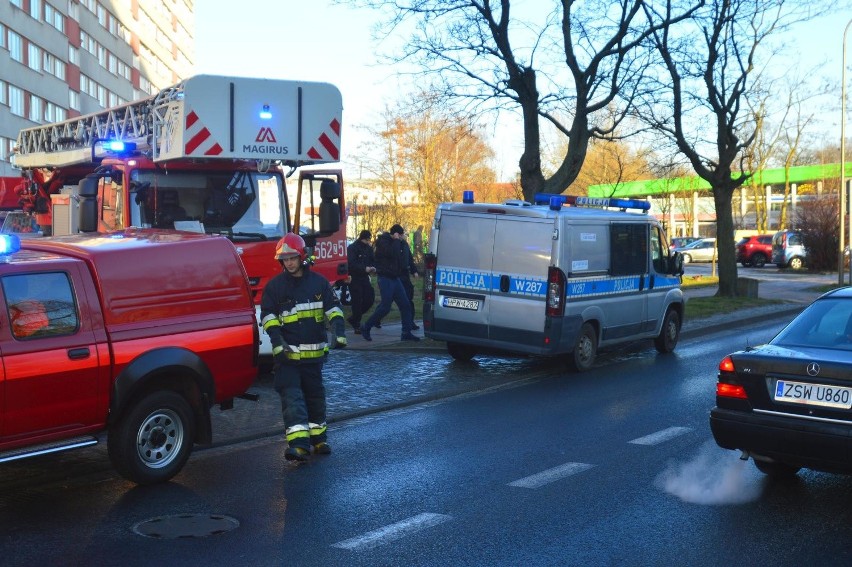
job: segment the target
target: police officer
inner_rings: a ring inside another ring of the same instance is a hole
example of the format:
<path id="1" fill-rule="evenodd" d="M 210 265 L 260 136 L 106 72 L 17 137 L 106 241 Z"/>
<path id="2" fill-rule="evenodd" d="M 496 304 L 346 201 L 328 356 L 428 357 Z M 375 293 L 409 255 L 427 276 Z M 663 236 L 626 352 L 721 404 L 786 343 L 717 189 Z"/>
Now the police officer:
<path id="1" fill-rule="evenodd" d="M 415 312 L 414 289 L 411 277 L 419 277 L 419 272 L 413 258 L 412 252 L 407 240 L 404 229 L 401 225 L 397 224 L 392 227 L 390 232 L 401 242 L 401 258 L 402 272 L 400 278 L 411 306 L 412 318 Z M 412 326 L 412 330 L 419 330 L 420 328 L 415 322 Z"/>
<path id="2" fill-rule="evenodd" d="M 372 236 L 369 230 L 361 230 L 358 239 L 347 247 L 347 254 L 349 272 L 351 279 L 349 286 L 351 297 L 351 317 L 347 320 L 352 326 L 356 334 L 360 334 L 361 320 L 364 314 L 368 312 L 375 302 L 375 292 L 370 279 L 370 275 L 376 273 L 374 257 L 371 241 Z"/>
<path id="3" fill-rule="evenodd" d="M 393 225 L 391 233 L 382 233 L 376 240 L 375 253 L 375 258 L 379 289 L 381 298 L 380 302 L 373 313 L 361 327 L 361 336 L 368 341 L 372 340 L 370 332 L 390 311 L 392 303 L 396 303 L 401 313 L 402 327 L 401 341 L 417 341 L 421 339 L 412 333 L 414 325 L 412 308 L 400 277 L 407 268 L 402 264 L 403 256 L 402 246 L 406 244 L 399 239 L 402 229 L 397 225 Z M 398 227 L 400 232 L 394 232 Z"/>
<path id="4" fill-rule="evenodd" d="M 332 344 L 334 348 L 342 348 L 346 346 L 343 312 L 327 280 L 320 275 L 310 271 L 304 241 L 298 234 L 289 233 L 277 243 L 275 258 L 283 265 L 283 272 L 271 279 L 264 289 L 261 305 L 261 318 L 264 331 L 269 335 L 275 360 L 274 371 L 274 387 L 281 398 L 288 447 L 285 452 L 286 460 L 307 461 L 312 448 L 315 454 L 331 454 L 326 432 L 326 400 L 321 369 L 329 351 L 328 338 L 324 318 L 333 326 Z"/>

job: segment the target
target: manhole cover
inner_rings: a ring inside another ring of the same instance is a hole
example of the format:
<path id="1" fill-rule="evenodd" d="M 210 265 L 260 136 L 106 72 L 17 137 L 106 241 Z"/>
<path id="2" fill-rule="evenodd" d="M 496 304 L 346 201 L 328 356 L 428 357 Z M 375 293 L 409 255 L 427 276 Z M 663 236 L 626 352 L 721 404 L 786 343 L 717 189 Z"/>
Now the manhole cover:
<path id="1" fill-rule="evenodd" d="M 236 519 L 223 515 L 201 514 L 179 514 L 152 518 L 135 524 L 132 529 L 136 533 L 143 536 L 158 539 L 199 538 L 219 534 L 233 530 L 240 526 Z"/>

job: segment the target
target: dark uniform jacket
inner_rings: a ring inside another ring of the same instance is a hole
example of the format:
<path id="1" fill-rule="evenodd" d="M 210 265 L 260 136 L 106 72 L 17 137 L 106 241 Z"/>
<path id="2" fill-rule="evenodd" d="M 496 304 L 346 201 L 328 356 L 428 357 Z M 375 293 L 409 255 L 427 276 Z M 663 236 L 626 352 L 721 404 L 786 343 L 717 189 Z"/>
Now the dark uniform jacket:
<path id="1" fill-rule="evenodd" d="M 369 281 L 369 276 L 366 271 L 366 267 L 375 265 L 374 255 L 372 247 L 360 240 L 357 240 L 347 247 L 347 257 L 349 273 L 353 280 L 364 280 Z"/>
<path id="2" fill-rule="evenodd" d="M 289 362 L 318 362 L 325 358 L 329 350 L 325 321 L 326 317 L 334 327 L 336 336 L 344 337 L 343 311 L 327 280 L 322 276 L 310 271 L 306 266 L 301 277 L 294 277 L 285 271 L 273 278 L 264 288 L 261 305 L 261 318 L 262 326 L 269 336 L 275 357 L 283 352 Z"/>
<path id="3" fill-rule="evenodd" d="M 377 238 L 375 252 L 375 265 L 378 276 L 390 278 L 398 278 L 405 272 L 406 267 L 402 265 L 402 252 L 401 248 L 404 243 L 398 239 L 394 239 L 389 233 L 383 233 Z"/>

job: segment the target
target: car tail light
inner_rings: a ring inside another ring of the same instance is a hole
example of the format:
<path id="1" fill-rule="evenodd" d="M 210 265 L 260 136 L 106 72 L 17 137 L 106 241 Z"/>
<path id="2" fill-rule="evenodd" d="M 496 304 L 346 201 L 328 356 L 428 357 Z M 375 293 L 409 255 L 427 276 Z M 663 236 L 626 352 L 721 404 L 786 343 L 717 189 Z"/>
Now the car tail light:
<path id="1" fill-rule="evenodd" d="M 424 259 L 425 270 L 424 271 L 424 280 L 423 285 L 424 301 L 429 302 L 434 302 L 435 298 L 435 283 L 437 260 L 436 256 L 433 254 L 427 254 Z"/>
<path id="2" fill-rule="evenodd" d="M 546 316 L 551 317 L 557 317 L 564 315 L 565 293 L 565 276 L 561 269 L 550 265 L 548 272 L 548 278 L 546 300 Z"/>
<path id="3" fill-rule="evenodd" d="M 745 389 L 742 385 L 718 382 L 716 389 L 716 395 L 720 397 L 748 399 Z"/>
<path id="4" fill-rule="evenodd" d="M 731 373 L 735 372 L 734 364 L 730 356 L 726 356 L 719 364 L 719 372 Z"/>

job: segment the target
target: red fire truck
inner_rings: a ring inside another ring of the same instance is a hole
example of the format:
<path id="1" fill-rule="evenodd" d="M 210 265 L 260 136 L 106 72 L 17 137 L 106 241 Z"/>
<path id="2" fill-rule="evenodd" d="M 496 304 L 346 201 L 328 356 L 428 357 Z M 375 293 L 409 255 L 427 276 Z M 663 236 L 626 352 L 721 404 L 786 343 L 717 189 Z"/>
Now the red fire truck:
<path id="1" fill-rule="evenodd" d="M 145 99 L 76 118 L 21 130 L 12 161 L 25 178 L 18 189 L 24 212 L 34 217 L 43 235 L 61 235 L 93 230 L 103 232 L 131 227 L 180 230 L 225 235 L 235 243 L 250 279 L 255 304 L 259 306 L 263 287 L 281 268 L 274 259 L 275 243 L 288 231 L 298 231 L 314 249 L 315 269 L 334 284 L 346 279 L 346 213 L 341 170 L 303 168 L 307 166 L 339 162 L 342 102 L 338 88 L 325 83 L 197 75 Z M 97 227 L 80 227 L 80 207 L 96 208 Z M 288 201 L 285 181 L 298 169 L 299 173 L 293 206 Z M 268 338 L 262 332 L 261 355 L 271 354 Z"/>

